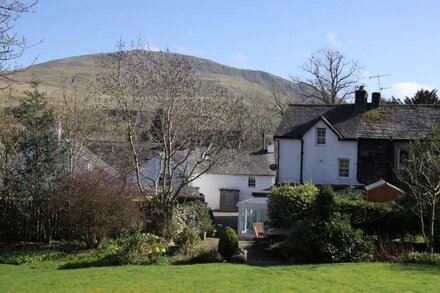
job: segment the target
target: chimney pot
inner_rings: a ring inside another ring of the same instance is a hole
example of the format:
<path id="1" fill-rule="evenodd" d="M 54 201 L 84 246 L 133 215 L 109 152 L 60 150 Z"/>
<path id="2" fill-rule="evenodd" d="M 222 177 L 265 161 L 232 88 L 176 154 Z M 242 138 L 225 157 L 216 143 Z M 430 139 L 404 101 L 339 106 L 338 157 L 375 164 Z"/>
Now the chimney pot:
<path id="1" fill-rule="evenodd" d="M 274 153 L 274 146 L 271 142 L 267 147 L 267 153 Z"/>
<path id="2" fill-rule="evenodd" d="M 380 92 L 373 92 L 372 95 L 372 107 L 374 108 L 378 108 L 380 105 L 381 96 Z"/>
<path id="3" fill-rule="evenodd" d="M 366 107 L 368 94 L 366 90 L 365 90 L 363 86 L 361 86 L 355 93 L 355 112 L 358 113 L 362 113 L 366 111 Z"/>

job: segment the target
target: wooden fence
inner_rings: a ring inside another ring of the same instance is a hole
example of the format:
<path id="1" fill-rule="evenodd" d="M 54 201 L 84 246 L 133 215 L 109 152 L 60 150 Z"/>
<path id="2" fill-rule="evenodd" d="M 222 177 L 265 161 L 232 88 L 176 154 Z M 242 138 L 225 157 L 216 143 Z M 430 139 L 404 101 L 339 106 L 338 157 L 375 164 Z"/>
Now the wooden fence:
<path id="1" fill-rule="evenodd" d="M 60 221 L 60 215 L 51 211 L 44 201 L 40 201 L 17 199 L 10 199 L 0 198 L 0 242 L 27 241 L 31 242 L 44 241 L 48 241 L 54 239 L 64 239 L 69 238 L 69 232 L 62 228 Z"/>

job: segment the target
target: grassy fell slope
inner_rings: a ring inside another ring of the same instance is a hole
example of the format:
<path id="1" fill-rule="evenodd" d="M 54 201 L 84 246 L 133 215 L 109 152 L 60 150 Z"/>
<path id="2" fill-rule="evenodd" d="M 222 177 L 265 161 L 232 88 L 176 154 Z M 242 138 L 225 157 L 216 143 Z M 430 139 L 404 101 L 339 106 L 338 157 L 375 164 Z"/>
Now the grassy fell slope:
<path id="1" fill-rule="evenodd" d="M 296 95 L 299 91 L 297 84 L 277 76 L 261 71 L 239 69 L 214 62 L 210 60 L 201 58 L 184 55 L 179 55 L 189 61 L 200 77 L 202 84 L 217 86 L 231 91 L 236 95 L 242 95 L 246 97 L 257 97 L 260 99 L 269 99 L 272 91 L 276 90 L 281 93 L 288 95 Z M 17 79 L 23 83 L 36 78 L 42 82 L 41 88 L 49 92 L 55 91 L 59 86 L 61 76 L 75 76 L 80 83 L 85 83 L 94 79 L 96 71 L 96 63 L 98 54 L 92 54 L 55 60 L 34 65 L 27 71 L 19 74 Z M 152 58 L 156 58 L 161 54 L 175 54 L 169 53 L 151 52 Z M 19 96 L 23 87 L 18 87 L 15 94 Z"/>

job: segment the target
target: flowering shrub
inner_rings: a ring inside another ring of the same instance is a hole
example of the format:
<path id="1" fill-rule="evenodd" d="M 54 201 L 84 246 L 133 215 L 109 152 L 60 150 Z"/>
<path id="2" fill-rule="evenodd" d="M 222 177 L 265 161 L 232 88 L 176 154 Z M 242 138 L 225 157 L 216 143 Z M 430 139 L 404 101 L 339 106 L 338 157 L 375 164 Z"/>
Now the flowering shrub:
<path id="1" fill-rule="evenodd" d="M 440 254 L 436 253 L 431 255 L 431 254 L 424 252 L 426 253 L 416 252 L 411 252 L 407 254 L 403 257 L 403 262 L 410 263 L 423 264 L 436 265 L 440 265 Z"/>
<path id="2" fill-rule="evenodd" d="M 207 206 L 204 202 L 196 200 L 197 201 L 191 201 L 181 204 L 176 205 L 173 210 L 173 214 L 172 219 L 174 231 L 172 237 L 177 240 L 185 235 L 180 235 L 186 229 L 191 228 L 189 229 L 195 228 L 201 233 L 206 232 L 210 233 L 215 232 L 215 228 L 213 224 L 209 215 L 209 211 Z"/>
<path id="3" fill-rule="evenodd" d="M 120 264 L 147 264 L 156 263 L 162 256 L 166 255 L 168 250 L 166 244 L 162 242 L 160 238 L 152 234 L 142 232 L 141 227 L 137 226 L 123 231 L 121 235 L 113 244 L 108 247 L 114 255 L 116 262 Z"/>

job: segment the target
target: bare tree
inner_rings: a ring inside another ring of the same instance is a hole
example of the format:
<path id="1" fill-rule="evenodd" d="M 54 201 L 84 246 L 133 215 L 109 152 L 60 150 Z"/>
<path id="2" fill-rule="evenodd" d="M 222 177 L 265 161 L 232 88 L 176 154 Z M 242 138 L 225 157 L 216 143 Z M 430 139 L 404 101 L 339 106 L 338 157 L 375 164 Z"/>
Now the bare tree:
<path id="1" fill-rule="evenodd" d="M 15 73 L 25 70 L 26 68 L 15 62 L 18 58 L 22 56 L 25 51 L 29 46 L 25 38 L 17 35 L 14 31 L 14 28 L 19 18 L 25 13 L 31 12 L 32 10 L 38 2 L 38 0 L 34 1 L 8 0 L 0 0 L 0 81 L 3 83 L 2 88 L 6 88 L 9 84 L 8 82 L 12 80 Z"/>
<path id="2" fill-rule="evenodd" d="M 71 175 L 77 170 L 79 161 L 83 153 L 84 148 L 98 127 L 100 114 L 98 108 L 92 106 L 92 100 L 96 98 L 94 94 L 94 85 L 91 83 L 81 87 L 75 76 L 68 76 L 62 75 L 60 78 L 60 85 L 59 90 L 56 94 L 61 102 L 57 107 L 57 118 L 59 130 L 67 148 L 69 161 L 68 162 L 68 169 Z"/>
<path id="3" fill-rule="evenodd" d="M 144 192 L 146 187 L 142 185 L 141 163 L 139 157 L 139 151 L 137 145 L 143 129 L 140 124 L 142 116 L 147 109 L 147 101 L 148 81 L 150 77 L 150 65 L 148 61 L 150 52 L 143 50 L 144 44 L 139 41 L 131 44 L 129 49 L 124 41 L 121 38 L 116 45 L 116 52 L 99 56 L 98 60 L 97 85 L 99 92 L 115 104 L 118 111 L 112 116 L 118 121 L 119 127 L 130 146 L 129 150 L 136 176 L 139 189 Z"/>
<path id="4" fill-rule="evenodd" d="M 293 101 L 295 97 L 293 96 L 288 96 L 284 95 L 277 91 L 272 91 L 272 96 L 271 101 L 270 110 L 274 113 L 280 118 L 282 118 L 289 104 Z"/>
<path id="5" fill-rule="evenodd" d="M 356 60 L 348 60 L 341 52 L 330 49 L 320 49 L 310 56 L 301 68 L 306 76 L 302 79 L 292 77 L 293 81 L 298 82 L 303 88 L 305 98 L 313 98 L 327 104 L 337 104 L 347 99 L 355 90 L 355 85 L 359 79 L 359 72 L 361 67 Z"/>
<path id="6" fill-rule="evenodd" d="M 234 107 L 233 99 L 228 99 L 222 90 L 201 90 L 199 78 L 187 60 L 177 54 L 145 51 L 143 42 L 134 42 L 128 50 L 124 42 L 118 41 L 116 53 L 102 56 L 99 63 L 98 83 L 102 93 L 115 101 L 121 113 L 121 125 L 130 148 L 134 171 L 136 175 L 138 187 L 143 193 L 152 197 L 165 206 L 173 203 L 182 190 L 207 171 L 216 163 L 218 155 L 222 149 L 230 144 L 229 138 L 234 129 L 233 124 Z M 137 144 L 142 134 L 143 142 L 159 145 L 160 153 L 159 172 L 149 174 L 147 170 L 142 168 Z"/>
<path id="7" fill-rule="evenodd" d="M 433 254 L 436 247 L 434 247 L 436 226 L 438 219 L 436 212 L 439 208 L 440 202 L 440 128 L 436 127 L 426 139 L 410 143 L 410 150 L 408 158 L 403 161 L 404 169 L 400 172 L 396 172 L 400 180 L 405 183 L 410 191 L 408 195 L 413 201 L 412 209 L 420 219 L 421 230 L 430 253 Z"/>

